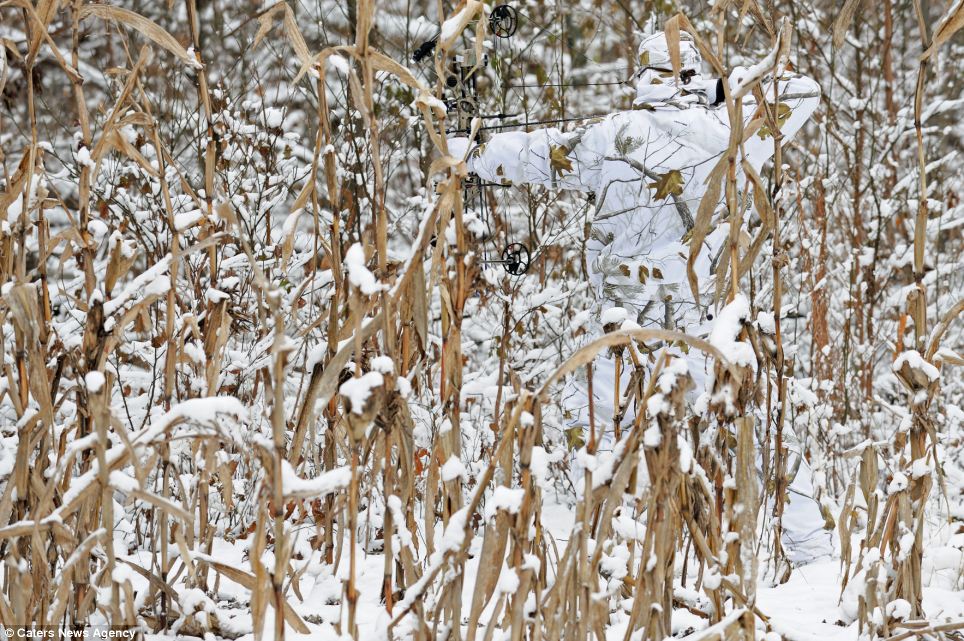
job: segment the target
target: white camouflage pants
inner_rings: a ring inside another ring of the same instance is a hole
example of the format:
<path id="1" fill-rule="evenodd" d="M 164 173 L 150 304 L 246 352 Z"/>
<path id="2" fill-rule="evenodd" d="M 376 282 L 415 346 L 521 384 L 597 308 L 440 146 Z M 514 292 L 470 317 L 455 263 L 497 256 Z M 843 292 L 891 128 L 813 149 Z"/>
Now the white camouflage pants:
<path id="1" fill-rule="evenodd" d="M 817 502 L 813 497 L 812 469 L 791 446 L 788 469 L 797 471 L 788 488 L 789 499 L 783 513 L 783 545 L 790 561 L 796 565 L 802 565 L 833 553 L 832 533 L 824 529 L 824 521 Z M 614 444 L 614 421 L 613 414 L 616 380 L 616 359 L 604 352 L 593 363 L 593 420 L 595 427 L 598 453 L 611 451 Z M 589 433 L 588 388 L 583 374 L 583 381 L 577 378 L 568 385 L 564 393 L 563 405 L 571 417 L 568 421 L 569 427 L 583 427 L 586 431 L 586 442 Z M 704 389 L 709 372 L 703 355 L 692 354 L 685 357 L 698 394 Z M 633 369 L 624 362 L 621 371 L 619 384 L 621 398 L 625 393 Z M 631 401 L 620 422 L 621 429 L 631 428 L 636 416 Z M 582 478 L 583 468 L 575 455 L 571 461 L 571 472 L 573 480 Z M 772 501 L 767 507 L 767 513 L 772 511 Z M 760 458 L 756 464 L 760 468 Z"/>

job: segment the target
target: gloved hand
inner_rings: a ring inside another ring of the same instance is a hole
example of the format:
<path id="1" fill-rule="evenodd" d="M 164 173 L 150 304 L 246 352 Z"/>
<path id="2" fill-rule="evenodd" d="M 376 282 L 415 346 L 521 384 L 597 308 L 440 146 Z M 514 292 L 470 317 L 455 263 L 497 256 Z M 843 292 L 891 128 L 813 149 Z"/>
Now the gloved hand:
<path id="1" fill-rule="evenodd" d="M 715 106 L 723 103 L 725 101 L 723 90 L 722 80 L 718 78 L 704 78 L 700 77 L 687 83 L 684 88 L 687 92 L 700 96 L 700 102 L 709 106 Z"/>

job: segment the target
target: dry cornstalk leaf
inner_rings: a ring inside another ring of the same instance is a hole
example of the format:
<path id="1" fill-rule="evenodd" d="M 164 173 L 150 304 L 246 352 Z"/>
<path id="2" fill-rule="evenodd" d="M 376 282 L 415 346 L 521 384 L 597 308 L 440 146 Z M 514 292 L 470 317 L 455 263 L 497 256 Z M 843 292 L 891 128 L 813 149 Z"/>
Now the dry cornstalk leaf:
<path id="1" fill-rule="evenodd" d="M 194 552 L 194 558 L 198 561 L 210 565 L 212 569 L 233 581 L 252 591 L 256 589 L 257 585 L 256 577 L 240 569 L 224 564 L 211 556 L 200 552 Z M 309 634 L 310 630 L 298 614 L 286 600 L 284 604 L 284 617 L 287 623 L 301 634 Z"/>
<path id="2" fill-rule="evenodd" d="M 282 17 L 284 32 L 302 65 L 308 65 L 310 61 L 310 51 L 297 23 L 292 10 L 285 0 L 281 0 L 260 14 L 258 18 L 259 27 L 254 39 L 253 46 L 256 47 L 270 30 L 273 22 L 276 18 L 277 14 L 282 13 Z"/>
<path id="3" fill-rule="evenodd" d="M 658 329 L 626 329 L 610 332 L 595 340 L 577 351 L 558 367 L 545 381 L 536 394 L 536 398 L 545 399 L 551 385 L 578 369 L 593 361 L 606 347 L 628 344 L 633 341 L 642 341 L 653 340 L 671 342 L 682 342 L 715 358 L 735 378 L 740 378 L 740 372 L 729 363 L 718 349 L 704 340 L 681 332 Z"/>
<path id="4" fill-rule="evenodd" d="M 455 42 L 465 29 L 484 9 L 484 4 L 478 0 L 465 0 L 457 5 L 454 15 L 453 13 L 443 22 L 439 38 L 438 47 L 443 51 L 447 51 L 451 49 Z"/>
<path id="5" fill-rule="evenodd" d="M 133 11 L 112 5 L 104 4 L 86 4 L 81 8 L 79 17 L 80 21 L 92 16 L 107 20 L 114 20 L 142 34 L 159 46 L 165 49 L 174 55 L 186 65 L 199 70 L 201 66 L 171 34 L 151 20 Z"/>
<path id="6" fill-rule="evenodd" d="M 34 35 L 29 47 L 25 60 L 32 64 L 42 40 L 46 42 L 58 63 L 73 81 L 83 81 L 82 77 L 73 66 L 68 63 L 48 32 L 48 25 L 58 9 L 59 0 L 41 0 L 36 8 L 27 0 L 8 0 L 5 4 L 18 7 L 25 11 L 35 24 Z M 4 64 L 0 59 L 0 91 L 2 91 L 4 80 Z M 0 58 L 5 58 L 5 54 L 0 53 Z M 0 44 L 0 50 L 5 48 Z"/>
<path id="7" fill-rule="evenodd" d="M 948 12 L 941 20 L 934 34 L 933 41 L 926 51 L 921 55 L 921 60 L 926 60 L 933 56 L 940 47 L 951 39 L 952 36 L 964 26 L 964 3 L 959 2 L 950 5 Z"/>
<path id="8" fill-rule="evenodd" d="M 672 17 L 665 23 L 664 30 L 669 55 L 674 76 L 677 82 L 679 82 L 681 69 L 680 48 L 680 17 L 678 13 Z"/>
<path id="9" fill-rule="evenodd" d="M 834 20 L 832 41 L 835 48 L 839 48 L 843 43 L 846 37 L 846 34 L 850 27 L 860 5 L 861 0 L 846 0 L 841 8 L 835 22 Z"/>

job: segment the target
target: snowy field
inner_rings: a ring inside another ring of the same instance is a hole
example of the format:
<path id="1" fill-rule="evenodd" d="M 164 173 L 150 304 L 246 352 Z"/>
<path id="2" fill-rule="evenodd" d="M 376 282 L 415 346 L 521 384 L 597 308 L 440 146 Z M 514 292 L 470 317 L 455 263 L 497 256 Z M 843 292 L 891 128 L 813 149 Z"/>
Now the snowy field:
<path id="1" fill-rule="evenodd" d="M 107 628 L 144 639 L 376 641 L 964 641 L 964 5 L 964 0 L 641 0 L 467 0 L 97 1 L 13 0 L 0 3 L 0 630 L 5 638 L 95 638 Z"/>

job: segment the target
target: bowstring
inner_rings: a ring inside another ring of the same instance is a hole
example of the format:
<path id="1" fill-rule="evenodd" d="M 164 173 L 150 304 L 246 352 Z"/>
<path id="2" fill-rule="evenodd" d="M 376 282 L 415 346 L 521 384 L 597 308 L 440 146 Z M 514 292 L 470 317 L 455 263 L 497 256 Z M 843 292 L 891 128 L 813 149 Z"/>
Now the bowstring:
<path id="1" fill-rule="evenodd" d="M 501 40 L 509 40 L 498 36 L 493 32 L 493 46 L 492 65 L 498 85 L 501 113 L 494 117 L 506 119 L 508 90 L 517 89 L 557 87 L 563 90 L 559 99 L 563 117 L 565 108 L 565 90 L 571 87 L 614 86 L 627 84 L 627 80 L 574 83 L 561 82 L 557 83 L 526 84 L 524 78 L 522 84 L 507 84 L 503 60 L 500 54 Z M 478 131 L 495 131 L 518 126 L 528 128 L 535 125 L 564 123 L 600 117 L 609 114 L 596 114 L 566 118 L 529 121 L 529 109 L 523 90 L 523 114 L 526 120 L 522 123 L 509 125 L 503 124 L 480 127 Z M 504 194 L 506 185 L 492 185 L 480 180 L 478 185 L 479 197 L 479 208 L 490 238 L 496 237 L 492 227 L 496 214 L 486 203 L 486 188 L 499 186 Z M 526 13 L 515 9 L 515 14 L 536 26 L 539 30 L 529 43 L 516 54 L 512 52 L 512 45 L 506 44 L 514 62 L 519 59 L 550 29 Z M 507 216 L 502 227 L 503 243 L 507 250 L 514 243 L 513 221 Z M 570 217 L 561 221 L 563 230 L 547 236 L 558 239 L 565 233 L 573 233 L 570 229 L 574 218 Z M 528 257 L 530 267 L 544 252 L 544 243 L 537 243 Z M 558 69 L 562 81 L 566 41 L 563 37 L 560 41 Z M 476 116 L 481 116 L 481 102 L 478 93 L 474 91 Z M 577 217 L 584 213 L 589 205 L 588 199 L 584 205 L 573 207 Z M 483 242 L 483 263 L 494 264 L 488 257 L 488 249 Z M 564 14 L 558 10 L 553 17 L 553 21 L 560 21 Z M 539 221 L 533 219 L 533 232 L 538 233 Z M 529 215 L 533 215 L 531 203 L 528 205 Z M 503 203 L 506 198 L 499 198 L 494 202 Z M 543 216 L 550 214 L 548 206 Z M 590 60 L 584 51 L 582 56 Z M 504 254 L 501 259 L 507 260 Z"/>

